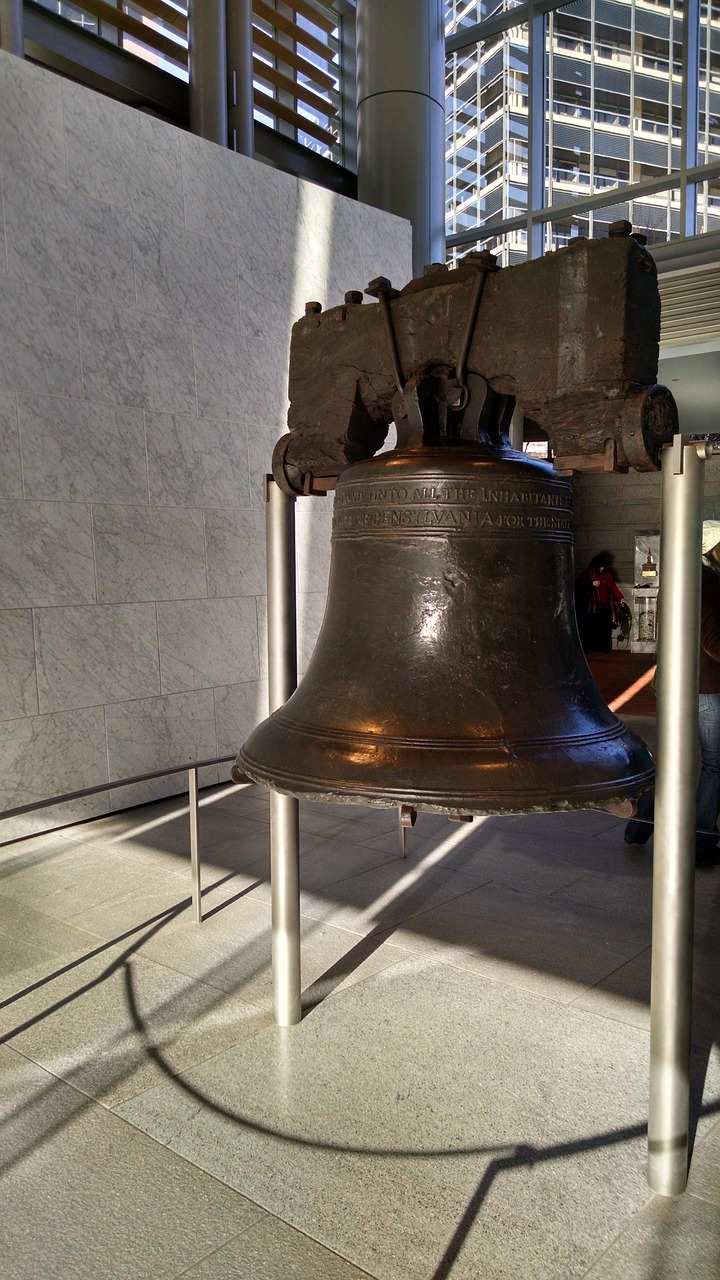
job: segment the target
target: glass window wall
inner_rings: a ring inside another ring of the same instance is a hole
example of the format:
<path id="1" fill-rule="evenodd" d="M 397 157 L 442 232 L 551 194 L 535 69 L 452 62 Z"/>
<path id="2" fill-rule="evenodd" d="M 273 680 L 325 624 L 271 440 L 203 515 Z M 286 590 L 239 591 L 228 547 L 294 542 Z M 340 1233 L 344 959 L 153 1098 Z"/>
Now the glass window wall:
<path id="1" fill-rule="evenodd" d="M 450 260 L 485 241 L 491 227 L 504 262 L 517 261 L 531 243 L 536 253 L 577 236 L 604 234 L 612 221 L 627 217 L 653 244 L 687 233 L 720 229 L 718 186 L 720 171 L 720 0 L 581 0 L 550 7 L 544 19 L 515 26 L 514 6 L 448 3 L 448 32 L 453 50 L 447 64 L 447 228 Z M 537 144 L 531 161 L 529 138 L 538 115 L 542 117 L 542 146 Z M 460 104 L 455 90 L 460 81 L 471 88 Z M 543 66 L 530 90 L 529 65 Z M 692 78 L 684 85 L 683 47 Z M 530 46 L 533 39 L 542 43 L 541 61 Z M 539 239 L 529 232 L 540 225 L 545 231 Z M 461 45 L 465 27 L 473 44 Z M 535 190 L 536 205 L 528 204 L 528 191 Z M 484 39 L 482 23 L 492 18 Z M 693 29 L 700 33 L 693 51 Z"/>

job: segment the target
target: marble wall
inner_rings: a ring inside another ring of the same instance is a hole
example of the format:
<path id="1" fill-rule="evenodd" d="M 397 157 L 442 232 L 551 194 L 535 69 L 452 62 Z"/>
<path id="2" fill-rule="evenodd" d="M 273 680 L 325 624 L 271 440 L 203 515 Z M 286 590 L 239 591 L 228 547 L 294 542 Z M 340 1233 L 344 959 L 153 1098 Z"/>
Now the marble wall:
<path id="1" fill-rule="evenodd" d="M 631 584 L 634 578 L 634 550 L 636 533 L 641 530 L 660 530 L 661 478 L 659 473 L 638 473 L 630 471 L 627 475 L 592 473 L 576 475 L 573 479 L 574 537 L 575 568 L 578 573 L 587 566 L 593 555 L 609 550 L 614 556 L 614 566 L 620 581 Z M 707 519 L 720 519 L 720 464 L 712 460 L 705 466 L 704 515 Z"/>
<path id="2" fill-rule="evenodd" d="M 381 273 L 402 284 L 411 276 L 409 224 L 232 153 L 13 57 L 0 52 L 0 760 L 0 810 L 187 760 L 234 752 L 265 707 L 263 474 L 284 424 L 290 327 L 311 297 L 328 306 Z M 298 502 L 300 662 L 305 665 L 322 617 L 329 555 L 330 499 Z M 0 823 L 2 840 L 179 790 L 185 779 L 177 775 Z M 215 767 L 201 781 L 218 781 Z"/>

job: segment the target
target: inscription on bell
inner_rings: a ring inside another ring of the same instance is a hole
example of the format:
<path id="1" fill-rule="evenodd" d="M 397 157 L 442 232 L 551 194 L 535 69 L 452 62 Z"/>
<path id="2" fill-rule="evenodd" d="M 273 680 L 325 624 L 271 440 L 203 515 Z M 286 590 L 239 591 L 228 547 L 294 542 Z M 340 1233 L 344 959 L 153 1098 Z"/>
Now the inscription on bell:
<path id="1" fill-rule="evenodd" d="M 336 493 L 333 526 L 336 535 L 365 530 L 402 528 L 429 531 L 437 529 L 462 531 L 467 530 L 508 530 L 571 533 L 571 521 L 568 490 L 554 491 L 543 488 L 504 489 L 479 485 L 432 484 L 420 486 L 348 486 Z"/>
<path id="2" fill-rule="evenodd" d="M 404 486 L 382 486 L 363 488 L 348 485 L 344 490 L 338 490 L 335 501 L 336 507 L 391 505 L 398 503 L 432 503 L 455 504 L 472 503 L 522 505 L 533 505 L 556 508 L 566 507 L 569 503 L 566 492 L 536 491 L 530 489 L 505 489 L 444 485 L 437 485 L 408 488 Z"/>

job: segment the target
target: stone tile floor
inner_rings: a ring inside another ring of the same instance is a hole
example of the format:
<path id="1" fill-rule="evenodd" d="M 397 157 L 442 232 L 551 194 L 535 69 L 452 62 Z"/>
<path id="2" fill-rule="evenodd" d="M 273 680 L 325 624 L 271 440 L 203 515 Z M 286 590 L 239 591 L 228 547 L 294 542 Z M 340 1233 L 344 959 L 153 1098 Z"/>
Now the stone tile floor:
<path id="1" fill-rule="evenodd" d="M 720 867 L 697 872 L 693 1093 L 694 1148 L 687 1194 L 672 1201 L 655 1197 L 645 1184 L 651 852 L 627 852 L 619 822 L 599 812 L 488 819 L 461 826 L 424 814 L 408 837 L 408 858 L 398 859 L 395 813 L 348 806 L 301 805 L 304 1021 L 288 1031 L 272 1023 L 267 798 L 262 789 L 221 786 L 202 795 L 204 922 L 190 921 L 187 818 L 182 799 L 164 800 L 0 849 L 0 1061 L 3 1117 L 0 1276 L 14 1280 L 187 1279 L 192 1280 L 557 1280 L 717 1280 L 720 1270 Z"/>

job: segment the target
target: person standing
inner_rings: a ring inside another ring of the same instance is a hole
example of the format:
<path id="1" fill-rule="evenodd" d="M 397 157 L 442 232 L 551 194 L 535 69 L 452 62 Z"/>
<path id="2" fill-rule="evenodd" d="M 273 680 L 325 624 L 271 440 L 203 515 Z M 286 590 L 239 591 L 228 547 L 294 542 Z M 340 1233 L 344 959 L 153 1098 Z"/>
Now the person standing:
<path id="1" fill-rule="evenodd" d="M 624 598 L 616 584 L 610 566 L 611 558 L 609 553 L 601 553 L 593 557 L 587 569 L 575 579 L 574 591 L 576 616 L 581 643 L 584 653 L 610 652 L 612 648 L 612 627 L 620 625 L 624 612 L 628 608 Z"/>
<path id="2" fill-rule="evenodd" d="M 720 521 L 711 520 L 703 522 L 702 539 L 701 616 L 700 631 L 698 726 L 700 753 L 700 771 L 696 800 L 696 865 L 713 865 L 720 862 L 717 822 L 720 811 Z M 652 790 L 640 797 L 636 818 L 627 823 L 624 839 L 627 844 L 645 844 L 653 833 L 654 794 Z"/>

